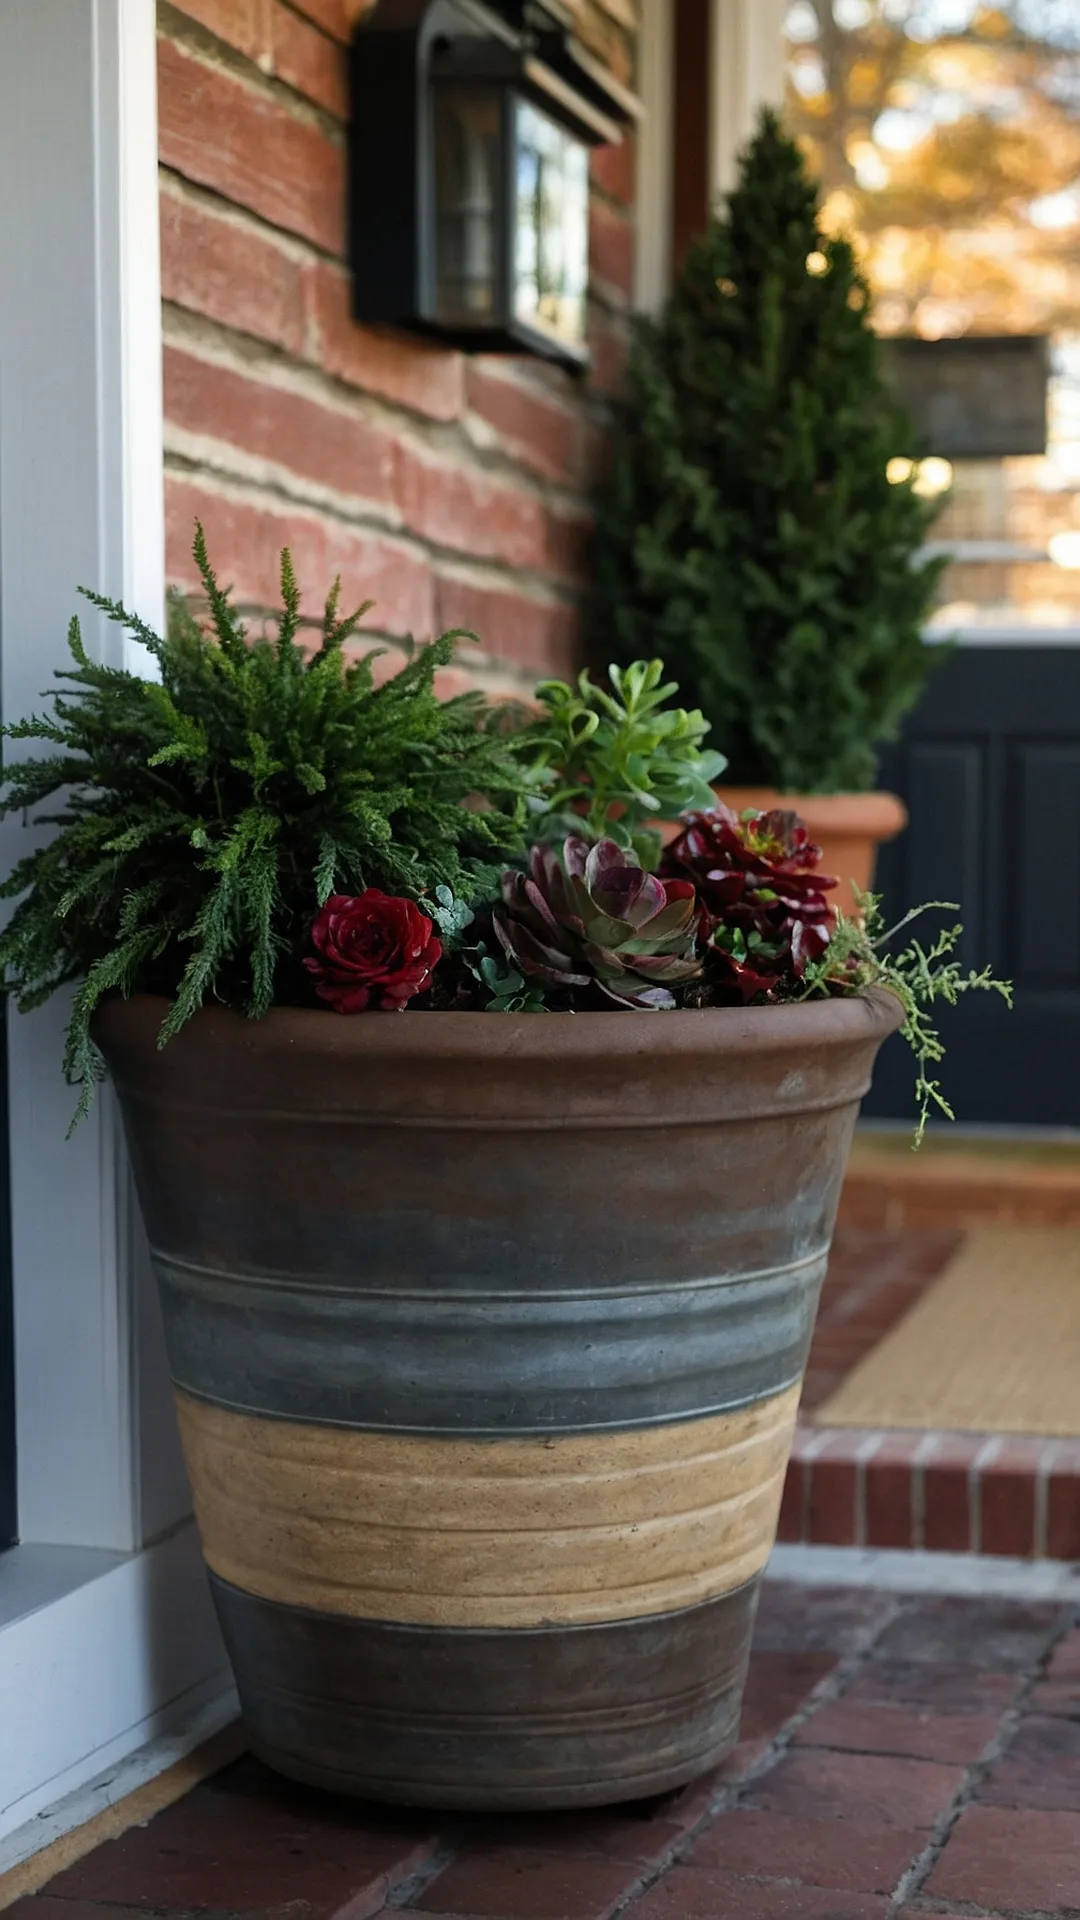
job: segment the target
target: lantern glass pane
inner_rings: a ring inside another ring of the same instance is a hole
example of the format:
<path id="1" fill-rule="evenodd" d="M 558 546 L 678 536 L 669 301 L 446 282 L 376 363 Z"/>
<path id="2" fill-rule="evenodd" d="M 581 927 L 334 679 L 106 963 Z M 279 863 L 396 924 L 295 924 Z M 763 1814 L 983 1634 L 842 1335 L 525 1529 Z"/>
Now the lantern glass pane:
<path id="1" fill-rule="evenodd" d="M 498 238 L 500 226 L 502 127 L 500 94 L 489 86 L 440 84 L 434 90 L 436 318 L 448 324 L 483 324 L 494 320 L 499 296 Z"/>
<path id="2" fill-rule="evenodd" d="M 584 348 L 586 337 L 586 299 L 588 276 L 588 149 L 556 122 L 523 99 L 516 100 L 516 228 L 514 258 L 514 317 L 574 348 Z"/>

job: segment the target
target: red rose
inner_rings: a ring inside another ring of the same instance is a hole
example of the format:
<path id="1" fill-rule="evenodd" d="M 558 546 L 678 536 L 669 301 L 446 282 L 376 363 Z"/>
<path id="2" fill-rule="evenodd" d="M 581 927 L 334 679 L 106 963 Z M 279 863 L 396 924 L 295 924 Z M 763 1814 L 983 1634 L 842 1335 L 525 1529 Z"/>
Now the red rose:
<path id="1" fill-rule="evenodd" d="M 370 1006 L 399 1011 L 428 985 L 443 950 L 430 921 L 409 898 L 388 896 L 377 888 L 368 888 L 358 897 L 330 895 L 311 927 L 311 938 L 319 957 L 305 959 L 304 965 L 315 978 L 317 994 L 341 1014 L 359 1013 Z"/>

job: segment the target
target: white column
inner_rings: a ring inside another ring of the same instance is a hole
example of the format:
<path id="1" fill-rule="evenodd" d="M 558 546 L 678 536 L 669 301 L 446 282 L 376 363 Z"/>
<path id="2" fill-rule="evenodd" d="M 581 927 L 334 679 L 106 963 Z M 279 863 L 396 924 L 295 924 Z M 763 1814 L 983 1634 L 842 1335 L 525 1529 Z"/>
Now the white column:
<path id="1" fill-rule="evenodd" d="M 639 311 L 654 313 L 661 307 L 670 289 L 672 262 L 674 124 L 674 0 L 642 0 L 638 46 L 638 89 L 645 115 L 637 130 L 636 199 L 635 304 Z"/>
<path id="2" fill-rule="evenodd" d="M 784 23 L 789 0 L 711 0 L 709 186 L 713 200 L 730 190 L 736 179 L 738 154 L 751 135 L 761 104 L 782 105 L 784 93 Z"/>

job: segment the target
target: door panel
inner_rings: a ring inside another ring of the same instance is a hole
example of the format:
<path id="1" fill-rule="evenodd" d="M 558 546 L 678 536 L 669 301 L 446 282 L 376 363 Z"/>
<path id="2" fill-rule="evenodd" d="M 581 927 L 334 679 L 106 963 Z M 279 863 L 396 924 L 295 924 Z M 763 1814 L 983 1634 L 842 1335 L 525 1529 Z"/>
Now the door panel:
<path id="1" fill-rule="evenodd" d="M 954 1011 L 943 1009 L 940 1025 L 948 1050 L 940 1078 L 961 1123 L 1080 1128 L 1080 646 L 961 646 L 937 670 L 900 743 L 882 762 L 882 784 L 903 795 L 912 823 L 898 841 L 882 851 L 877 880 L 890 922 L 922 900 L 956 900 L 965 924 L 963 963 L 974 968 L 989 963 L 1016 986 L 1016 1008 L 1010 1015 L 996 996 L 975 996 Z M 908 1057 L 901 1042 L 889 1042 L 863 1112 L 875 1118 L 907 1119 L 914 1113 Z M 926 932 L 952 916 L 936 914 L 925 921 Z"/>
<path id="2" fill-rule="evenodd" d="M 7 1005 L 0 999 L 0 1552 L 16 1539 L 16 1450 L 14 1386 L 11 1236 L 10 1232 L 7 1073 Z"/>

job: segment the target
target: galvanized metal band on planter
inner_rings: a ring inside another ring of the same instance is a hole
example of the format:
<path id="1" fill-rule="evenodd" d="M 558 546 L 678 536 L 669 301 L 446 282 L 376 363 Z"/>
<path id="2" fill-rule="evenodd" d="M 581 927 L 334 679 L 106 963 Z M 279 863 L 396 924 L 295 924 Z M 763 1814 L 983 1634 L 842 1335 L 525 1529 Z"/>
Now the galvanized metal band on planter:
<path id="1" fill-rule="evenodd" d="M 112 1003 L 97 1023 L 120 1093 L 162 1295 L 185 1447 L 206 1555 L 255 1745 L 273 1764 L 308 1779 L 396 1799 L 476 1806 L 555 1805 L 661 1790 L 714 1762 L 732 1741 L 757 1579 L 771 1547 L 803 1366 L 852 1124 L 877 1046 L 900 1016 L 891 998 L 740 1013 L 532 1017 L 412 1014 L 403 1020 L 278 1010 L 259 1024 L 207 1009 L 161 1054 L 155 1047 L 163 1002 Z M 452 1668 L 461 1699 L 445 1709 L 438 1690 Z"/>
<path id="2" fill-rule="evenodd" d="M 451 1291 L 328 1286 L 309 1276 L 293 1280 L 208 1272 L 156 1255 L 173 1378 L 187 1392 L 236 1411 L 398 1432 L 489 1434 L 559 1431 L 649 1423 L 723 1412 L 789 1388 L 801 1379 L 826 1258 L 824 1249 L 775 1272 L 736 1277 L 658 1281 L 628 1289 L 612 1284 L 575 1294 L 512 1287 Z"/>

